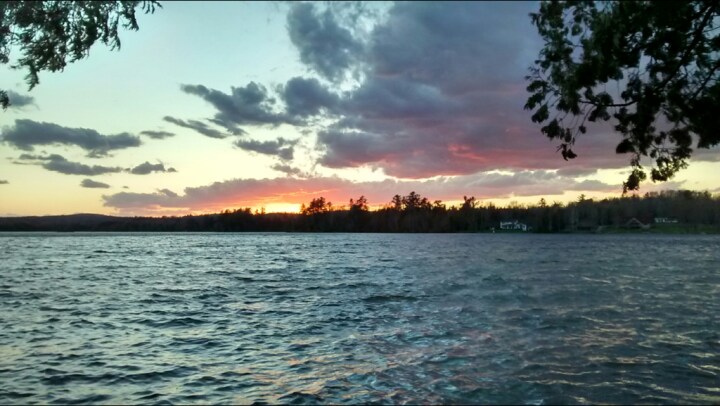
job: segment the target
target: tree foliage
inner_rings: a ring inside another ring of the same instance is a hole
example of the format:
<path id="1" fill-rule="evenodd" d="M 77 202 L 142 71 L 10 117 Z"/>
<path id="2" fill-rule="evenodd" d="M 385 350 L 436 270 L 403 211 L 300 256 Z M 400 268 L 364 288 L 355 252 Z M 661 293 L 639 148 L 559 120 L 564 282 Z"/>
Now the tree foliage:
<path id="1" fill-rule="evenodd" d="M 39 83 L 39 71 L 62 71 L 67 64 L 85 58 L 93 44 L 99 41 L 115 50 L 120 48 L 119 28 L 138 30 L 136 11 L 138 7 L 145 13 L 153 13 L 157 7 L 161 7 L 157 1 L 134 1 L 122 0 L 118 1 L 0 1 L 0 64 L 10 63 L 10 52 L 14 47 L 18 47 L 21 55 L 11 68 L 27 70 L 26 80 L 30 90 Z M 6 91 L 0 89 L 0 104 L 5 110 L 9 105 L 9 99 Z"/>
<path id="2" fill-rule="evenodd" d="M 693 151 L 693 138 L 698 148 L 707 148 L 717 145 L 720 139 L 720 0 L 702 0 L 673 2 L 633 1 L 596 2 L 592 1 L 553 1 L 543 1 L 538 12 L 530 15 L 545 43 L 527 78 L 529 82 L 527 89 L 531 94 L 524 108 L 533 110 L 532 121 L 545 124 L 541 130 L 548 138 L 561 141 L 558 149 L 566 160 L 578 157 L 572 149 L 579 135 L 587 132 L 587 122 L 608 121 L 622 137 L 615 152 L 631 154 L 632 171 L 623 186 L 624 190 L 637 190 L 647 174 L 641 163 L 641 157 L 649 157 L 654 163 L 649 171 L 653 181 L 666 181 L 685 167 Z"/>
<path id="3" fill-rule="evenodd" d="M 427 198 L 421 196 L 412 190 L 408 195 L 401 198 L 402 206 L 403 210 L 410 211 L 424 210 L 428 210 L 431 208 L 431 204 Z"/>
<path id="4" fill-rule="evenodd" d="M 368 202 L 367 198 L 363 195 L 356 200 L 350 199 L 349 204 L 349 210 L 352 212 L 367 212 L 369 209 Z"/>
<path id="5" fill-rule="evenodd" d="M 306 207 L 313 207 L 313 213 L 267 213 L 263 210 L 240 209 L 225 210 L 221 213 L 179 217 L 119 217 L 83 214 L 66 216 L 16 217 L 0 218 L 0 231 L 184 231 L 315 232 L 433 232 L 437 233 L 458 232 L 505 232 L 499 228 L 500 222 L 519 221 L 530 227 L 533 232 L 549 233 L 560 232 L 624 232 L 632 218 L 651 227 L 650 232 L 697 232 L 720 233 L 720 196 L 704 192 L 684 190 L 648 193 L 641 197 L 637 195 L 599 200 L 584 197 L 564 205 L 557 202 L 549 204 L 543 200 L 538 205 L 523 205 L 515 202 L 501 208 L 490 203 L 482 204 L 473 197 L 464 197 L 462 203 L 448 207 L 437 199 L 430 205 L 408 206 L 397 209 L 391 204 L 377 210 L 366 210 L 367 201 L 363 196 L 346 208 L 333 207 L 322 197 L 314 199 Z M 423 197 L 412 192 L 405 196 L 398 195 L 401 201 L 423 201 Z M 656 218 L 663 218 L 672 222 L 659 222 Z"/>
<path id="6" fill-rule="evenodd" d="M 318 198 L 312 199 L 310 203 L 306 206 L 303 204 L 301 207 L 301 213 L 304 215 L 315 215 L 328 212 L 332 210 L 332 203 L 328 201 L 327 202 L 323 196 Z"/>

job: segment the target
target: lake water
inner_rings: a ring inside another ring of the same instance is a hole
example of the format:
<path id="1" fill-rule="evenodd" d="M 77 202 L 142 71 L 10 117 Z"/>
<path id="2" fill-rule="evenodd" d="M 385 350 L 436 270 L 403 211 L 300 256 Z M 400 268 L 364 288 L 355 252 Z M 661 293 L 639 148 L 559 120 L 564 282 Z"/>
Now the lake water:
<path id="1" fill-rule="evenodd" d="M 0 403 L 531 403 L 720 403 L 720 236 L 465 234 L 439 235 L 317 234 L 0 234 Z"/>

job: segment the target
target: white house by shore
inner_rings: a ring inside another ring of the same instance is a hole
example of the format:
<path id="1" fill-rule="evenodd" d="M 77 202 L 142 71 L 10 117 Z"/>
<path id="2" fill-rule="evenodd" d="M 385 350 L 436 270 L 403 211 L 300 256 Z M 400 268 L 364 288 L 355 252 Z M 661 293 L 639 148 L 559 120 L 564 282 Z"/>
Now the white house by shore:
<path id="1" fill-rule="evenodd" d="M 516 220 L 512 221 L 501 221 L 500 224 L 500 229 L 503 230 L 509 230 L 528 231 L 528 227 L 527 225 Z"/>

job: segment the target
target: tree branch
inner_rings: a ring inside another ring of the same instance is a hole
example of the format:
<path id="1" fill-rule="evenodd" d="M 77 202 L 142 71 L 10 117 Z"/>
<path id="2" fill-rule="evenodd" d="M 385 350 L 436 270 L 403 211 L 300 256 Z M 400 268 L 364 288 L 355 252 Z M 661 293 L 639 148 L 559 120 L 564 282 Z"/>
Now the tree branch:
<path id="1" fill-rule="evenodd" d="M 581 100 L 583 99 L 579 100 L 580 103 L 592 105 L 598 107 L 596 106 L 611 107 L 626 107 L 631 105 L 637 103 L 636 99 L 625 103 L 617 104 L 607 104 L 597 103 L 587 100 Z"/>
<path id="2" fill-rule="evenodd" d="M 720 60 L 717 60 L 714 66 L 711 70 L 708 75 L 704 80 L 703 82 L 690 98 L 689 101 L 690 102 L 694 101 L 705 88 L 708 82 L 712 79 L 713 75 L 720 67 Z"/>
<path id="3" fill-rule="evenodd" d="M 672 75 L 667 76 L 665 80 L 660 84 L 659 88 L 664 88 L 677 74 L 683 66 L 687 64 L 687 59 L 694 50 L 702 38 L 704 38 L 703 31 L 715 13 L 715 9 L 720 2 L 716 1 L 707 7 L 702 21 L 695 30 L 692 43 L 687 47 Z"/>

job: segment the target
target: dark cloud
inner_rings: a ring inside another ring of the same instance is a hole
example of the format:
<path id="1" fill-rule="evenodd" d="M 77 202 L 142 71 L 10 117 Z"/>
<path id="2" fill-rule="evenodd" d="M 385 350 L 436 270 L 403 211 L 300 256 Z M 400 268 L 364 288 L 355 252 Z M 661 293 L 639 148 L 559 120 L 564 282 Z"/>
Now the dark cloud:
<path id="1" fill-rule="evenodd" d="M 244 87 L 232 87 L 229 94 L 200 85 L 182 85 L 181 90 L 186 93 L 200 97 L 214 107 L 217 111 L 214 117 L 205 120 L 225 129 L 228 133 L 239 136 L 248 134 L 241 126 L 268 126 L 275 127 L 281 124 L 289 124 L 299 126 L 306 124 L 305 118 L 325 112 L 337 111 L 340 98 L 322 86 L 317 79 L 296 77 L 278 89 L 278 95 L 284 103 L 279 103 L 267 88 L 252 81 Z M 202 122 L 194 120 L 183 120 L 167 116 L 164 120 L 183 127 L 190 128 L 212 138 L 223 138 L 227 135 Z"/>
<path id="2" fill-rule="evenodd" d="M 617 140 L 611 129 L 598 124 L 574 148 L 579 158 L 570 162 L 563 161 L 552 143 L 540 133 L 539 127 L 531 123 L 523 106 L 527 95 L 524 76 L 542 44 L 527 16 L 538 4 L 522 2 L 469 2 L 457 3 L 401 2 L 391 7 L 387 19 L 376 25 L 366 46 L 367 60 L 364 64 L 365 79 L 354 89 L 343 94 L 329 118 L 336 120 L 318 132 L 318 148 L 323 152 L 319 163 L 334 168 L 366 166 L 383 169 L 386 174 L 403 178 L 422 178 L 435 176 L 469 174 L 497 169 L 558 169 L 572 166 L 577 173 L 603 168 L 627 167 L 627 157 L 613 154 Z"/>
<path id="3" fill-rule="evenodd" d="M 373 205 L 385 204 L 397 193 L 405 194 L 414 191 L 433 200 L 461 200 L 463 195 L 471 195 L 480 198 L 499 198 L 515 196 L 545 196 L 562 194 L 565 190 L 616 192 L 621 185 L 610 185 L 597 181 L 576 182 L 571 178 L 558 176 L 551 171 L 521 171 L 510 174 L 491 172 L 463 176 L 439 178 L 431 180 L 389 180 L 374 182 L 355 182 L 335 177 L 300 178 L 286 177 L 271 179 L 238 179 L 214 183 L 206 186 L 186 188 L 181 195 L 168 190 L 160 190 L 154 193 L 133 193 L 123 192 L 103 197 L 105 206 L 128 212 L 141 213 L 161 212 L 165 210 L 220 210 L 233 207 L 253 206 L 274 203 L 305 203 L 314 197 L 323 196 L 333 202 L 341 204 L 350 198 L 365 195 Z"/>
<path id="4" fill-rule="evenodd" d="M 354 89 L 343 92 L 332 92 L 317 79 L 296 77 L 277 89 L 279 105 L 263 86 L 252 83 L 227 94 L 202 86 L 183 86 L 183 90 L 204 98 L 217 109 L 215 124 L 256 125 L 276 121 L 300 126 L 302 130 L 318 129 L 319 163 L 332 168 L 361 167 L 381 168 L 388 175 L 404 178 L 415 178 L 468 174 L 496 169 L 557 169 L 565 164 L 549 142 L 531 122 L 523 107 L 526 96 L 524 76 L 541 43 L 527 16 L 538 5 L 525 3 L 397 3 L 391 8 L 387 19 L 378 23 L 363 44 L 336 19 L 337 11 L 319 11 L 314 4 L 294 5 L 288 14 L 288 30 L 305 63 L 329 79 L 338 79 L 346 69 L 362 70 L 363 78 Z M 583 158 L 583 164 L 572 163 L 577 167 L 625 167 L 627 159 L 611 156 L 615 145 L 594 141 L 575 151 Z M 239 148 L 277 155 L 278 145 L 241 140 L 236 143 Z M 257 107 L 267 101 L 264 107 L 254 111 L 264 119 L 249 120 L 249 106 Z M 337 40 L 344 45 L 327 46 Z M 596 156 L 595 150 L 609 152 Z"/>
<path id="5" fill-rule="evenodd" d="M 141 131 L 140 134 L 148 136 L 149 138 L 156 139 L 162 139 L 174 136 L 175 134 L 171 132 L 163 131 L 145 130 L 147 131 Z"/>
<path id="6" fill-rule="evenodd" d="M 231 93 L 227 94 L 221 91 L 208 88 L 202 85 L 181 85 L 181 90 L 186 93 L 200 97 L 218 110 L 218 112 L 213 119 L 214 123 L 222 126 L 235 133 L 244 132 L 237 126 L 248 125 L 269 125 L 274 126 L 284 123 L 292 122 L 286 114 L 274 112 L 275 98 L 271 97 L 265 87 L 253 81 L 244 87 L 231 87 Z"/>
<path id="7" fill-rule="evenodd" d="M 141 146 L 139 137 L 126 133 L 111 135 L 103 135 L 92 129 L 64 127 L 56 124 L 44 122 L 37 122 L 25 119 L 18 119 L 13 126 L 4 128 L 2 136 L 3 141 L 21 150 L 32 151 L 35 146 L 44 145 L 70 145 L 77 146 L 87 151 L 89 156 L 97 157 L 107 155 L 110 151 L 127 148 Z"/>
<path id="8" fill-rule="evenodd" d="M 288 81 L 282 90 L 282 97 L 289 115 L 303 117 L 318 115 L 322 109 L 331 110 L 336 109 L 340 100 L 338 96 L 332 93 L 322 86 L 318 80 L 313 78 L 308 79 L 299 77 L 295 77 Z"/>
<path id="9" fill-rule="evenodd" d="M 318 163 L 331 168 L 366 167 L 378 169 L 391 176 L 410 179 L 465 175 L 496 170 L 551 170 L 559 176 L 590 176 L 598 169 L 626 168 L 630 157 L 613 153 L 619 138 L 608 123 L 594 123 L 575 145 L 576 160 L 564 161 L 556 150 L 557 142 L 547 140 L 523 108 L 527 97 L 525 76 L 543 43 L 530 22 L 528 14 L 537 10 L 538 4 L 526 2 L 398 2 L 391 6 L 386 17 L 373 25 L 359 24 L 369 31 L 366 36 L 357 33 L 363 30 L 353 26 L 363 8 L 327 5 L 321 11 L 318 5 L 305 3 L 293 5 L 288 15 L 288 32 L 304 63 L 323 78 L 337 82 L 331 88 L 316 78 L 296 77 L 270 90 L 254 82 L 226 93 L 200 85 L 183 85 L 181 89 L 210 103 L 217 111 L 208 121 L 236 135 L 247 134 L 241 127 L 286 124 L 294 125 L 305 135 L 314 132 L 317 136 Z M 239 140 L 235 145 L 246 150 L 291 159 L 294 142 Z M 199 131 L 221 134 L 204 123 L 166 117 L 168 121 Z M 698 160 L 717 160 L 717 153 L 698 154 Z M 342 82 L 350 71 L 356 74 L 353 82 Z"/>
<path id="10" fill-rule="evenodd" d="M 286 164 L 282 164 L 278 163 L 271 166 L 271 170 L 272 169 L 285 174 L 288 176 L 302 177 L 303 178 L 309 177 L 308 173 L 296 167 L 291 166 Z"/>
<path id="11" fill-rule="evenodd" d="M 84 188 L 103 188 L 105 189 L 110 188 L 110 185 L 100 182 L 95 181 L 90 179 L 85 179 L 81 182 L 80 186 Z"/>
<path id="12" fill-rule="evenodd" d="M 692 161 L 701 162 L 701 161 L 710 162 L 720 162 L 720 155 L 717 148 L 705 149 L 707 148 L 697 148 L 693 150 Z"/>
<path id="13" fill-rule="evenodd" d="M 120 172 L 122 168 L 97 165 L 88 165 L 76 162 L 72 162 L 67 160 L 61 156 L 57 155 L 50 155 L 51 159 L 47 162 L 41 165 L 44 169 L 70 175 L 81 175 L 92 176 L 110 173 L 115 173 Z"/>
<path id="14" fill-rule="evenodd" d="M 213 138 L 222 139 L 227 137 L 228 135 L 222 132 L 210 127 L 206 124 L 202 122 L 195 120 L 187 120 L 187 121 L 169 116 L 165 116 L 163 120 L 182 127 L 187 128 L 194 130 L 199 133 L 208 137 Z"/>
<path id="15" fill-rule="evenodd" d="M 320 159 L 320 163 L 326 166 L 335 168 L 360 166 L 370 162 L 377 162 L 391 157 L 395 154 L 406 151 L 412 144 L 412 139 L 397 137 L 395 138 L 396 144 L 394 148 L 389 148 L 383 136 L 381 135 L 357 131 L 337 131 L 329 130 L 318 133 L 318 143 L 327 148 L 325 155 Z M 375 148 L 375 146 L 381 146 L 381 149 Z"/>
<path id="16" fill-rule="evenodd" d="M 343 79 L 345 73 L 353 64 L 362 59 L 363 44 L 356 39 L 348 29 L 341 26 L 334 13 L 329 8 L 323 12 L 318 12 L 312 3 L 298 3 L 293 5 L 288 15 L 287 22 L 290 39 L 297 48 L 300 54 L 300 60 L 328 80 L 335 81 Z"/>
<path id="17" fill-rule="evenodd" d="M 18 160 L 42 160 L 47 158 L 46 156 L 38 155 L 23 153 L 18 158 Z M 18 163 L 20 162 L 16 162 L 14 163 Z"/>
<path id="18" fill-rule="evenodd" d="M 61 155 L 53 154 L 45 156 L 41 156 L 28 154 L 23 154 L 17 159 L 24 160 L 30 160 L 39 161 L 35 163 L 41 166 L 47 170 L 70 175 L 78 175 L 93 176 L 111 173 L 117 173 L 122 171 L 124 169 L 117 167 L 111 167 L 96 165 L 88 165 L 76 162 L 69 161 Z"/>
<path id="19" fill-rule="evenodd" d="M 179 195 L 176 193 L 166 188 L 162 189 L 158 189 L 158 193 L 163 196 L 166 196 L 172 198 L 177 198 Z"/>
<path id="20" fill-rule="evenodd" d="M 111 195 L 103 195 L 104 205 L 109 207 L 113 207 L 125 209 L 132 208 L 143 208 L 147 209 L 158 208 L 172 208 L 176 201 L 179 200 L 180 196 L 168 189 L 160 189 L 153 193 L 143 193 L 121 192 Z"/>
<path id="21" fill-rule="evenodd" d="M 238 136 L 247 134 L 247 132 L 238 126 L 232 123 L 222 121 L 216 118 L 208 118 L 207 121 L 217 125 L 226 129 L 230 134 Z"/>
<path id="22" fill-rule="evenodd" d="M 173 168 L 166 168 L 163 163 L 152 164 L 146 161 L 129 170 L 130 173 L 138 175 L 145 175 L 149 174 L 153 172 L 178 172 Z"/>
<path id="23" fill-rule="evenodd" d="M 21 108 L 26 106 L 35 104 L 35 100 L 32 96 L 20 94 L 11 90 L 7 90 L 7 95 L 9 99 L 10 104 L 9 108 Z"/>
<path id="24" fill-rule="evenodd" d="M 538 4 L 530 2 L 456 2 L 450 3 L 428 2 L 398 2 L 392 7 L 387 21 L 378 25 L 372 34 L 370 49 L 373 75 L 383 77 L 400 77 L 433 85 L 450 94 L 462 94 L 475 90 L 500 89 L 523 82 L 528 65 L 535 57 L 542 44 L 531 22 L 528 13 L 537 11 Z"/>
<path id="25" fill-rule="evenodd" d="M 421 118 L 426 119 L 430 117 L 444 119 L 461 113 L 462 101 L 444 94 L 438 87 L 428 84 L 416 81 L 397 78 L 390 79 L 378 77 L 368 79 L 352 95 L 346 102 L 345 111 L 348 116 L 356 115 L 366 119 L 374 119 L 391 120 Z"/>
<path id="26" fill-rule="evenodd" d="M 267 155 L 277 156 L 279 158 L 285 160 L 292 160 L 293 158 L 294 150 L 297 140 L 287 140 L 281 137 L 273 141 L 240 140 L 239 140 L 234 143 L 234 145 L 241 149 Z"/>
<path id="27" fill-rule="evenodd" d="M 587 168 L 570 166 L 559 169 L 556 173 L 561 176 L 578 177 L 588 176 L 593 175 L 598 172 L 596 168 Z"/>
<path id="28" fill-rule="evenodd" d="M 9 184 L 9 181 L 0 179 L 0 185 L 5 184 Z"/>

